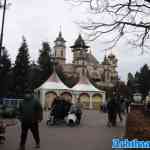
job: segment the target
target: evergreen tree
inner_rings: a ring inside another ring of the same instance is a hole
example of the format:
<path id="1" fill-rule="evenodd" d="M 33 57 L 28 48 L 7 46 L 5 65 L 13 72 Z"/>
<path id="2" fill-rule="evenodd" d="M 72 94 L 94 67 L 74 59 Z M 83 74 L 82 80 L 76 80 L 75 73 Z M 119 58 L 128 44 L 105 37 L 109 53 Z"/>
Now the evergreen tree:
<path id="1" fill-rule="evenodd" d="M 10 82 L 9 74 L 11 67 L 11 62 L 10 60 L 6 49 L 3 50 L 3 55 L 1 56 L 0 63 L 0 97 L 7 97 L 9 92 L 9 88 Z"/>
<path id="2" fill-rule="evenodd" d="M 22 97 L 24 94 L 25 90 L 31 88 L 30 85 L 28 77 L 29 79 L 29 70 L 30 66 L 29 57 L 28 48 L 25 38 L 23 37 L 21 46 L 20 46 L 18 55 L 17 56 L 15 61 L 15 65 L 13 70 L 14 80 L 14 92 L 15 96 L 20 97 Z"/>
<path id="3" fill-rule="evenodd" d="M 141 94 L 141 86 L 140 79 L 141 73 L 137 71 L 135 74 L 134 81 L 134 88 L 133 92 L 135 93 L 136 92 L 140 92 Z"/>
<path id="4" fill-rule="evenodd" d="M 133 77 L 132 73 L 128 73 L 127 87 L 128 89 L 128 96 L 131 98 L 133 96 L 134 88 L 134 75 Z"/>
<path id="5" fill-rule="evenodd" d="M 141 72 L 136 71 L 134 79 L 134 82 L 139 84 L 140 76 L 141 76 Z"/>
<path id="6" fill-rule="evenodd" d="M 143 95 L 143 97 L 147 96 L 148 92 L 150 88 L 150 72 L 149 68 L 147 64 L 146 64 L 141 68 L 139 77 L 140 91 Z"/>
<path id="7" fill-rule="evenodd" d="M 29 75 L 29 81 L 31 84 L 31 88 L 34 89 L 38 88 L 42 83 L 40 79 L 40 76 L 42 72 L 40 71 L 42 71 L 38 65 L 34 63 L 36 62 L 33 61 L 30 68 Z"/>
<path id="8" fill-rule="evenodd" d="M 129 95 L 133 96 L 133 93 L 136 92 L 140 92 L 143 96 L 143 100 L 145 97 L 145 95 L 146 97 L 150 89 L 150 72 L 149 68 L 147 64 L 145 64 L 140 70 L 140 72 L 136 72 L 134 78 L 133 76 L 130 72 L 128 75 L 128 78 L 127 85 L 129 93 Z"/>
<path id="9" fill-rule="evenodd" d="M 51 49 L 48 42 L 43 42 L 42 45 L 42 49 L 40 51 L 40 55 L 38 61 L 38 63 L 42 71 L 41 76 L 41 80 L 42 82 L 46 81 L 51 74 L 53 70 L 53 64 L 51 58 Z"/>

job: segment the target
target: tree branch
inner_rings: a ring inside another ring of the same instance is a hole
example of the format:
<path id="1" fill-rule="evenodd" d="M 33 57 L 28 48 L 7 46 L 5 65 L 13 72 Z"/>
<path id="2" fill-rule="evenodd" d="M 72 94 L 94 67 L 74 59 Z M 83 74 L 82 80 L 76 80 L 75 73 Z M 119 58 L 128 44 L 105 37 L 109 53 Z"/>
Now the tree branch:
<path id="1" fill-rule="evenodd" d="M 119 37 L 113 36 L 117 39 L 115 40 L 110 41 L 114 47 L 120 40 L 120 38 L 122 38 L 125 36 L 132 36 L 134 40 L 135 39 L 133 43 L 143 49 L 143 48 L 146 42 L 146 47 L 148 47 L 147 44 L 149 39 L 150 33 L 150 18 L 149 20 L 150 12 L 150 0 L 141 1 L 139 0 L 110 0 L 68 0 L 70 1 L 77 2 L 82 4 L 87 3 L 85 4 L 89 4 L 90 7 L 89 7 L 93 14 L 94 12 L 96 17 L 97 18 L 98 15 L 100 15 L 100 19 L 96 19 L 92 15 L 91 20 L 93 21 L 82 22 L 78 23 L 83 30 L 87 30 L 90 37 L 91 35 L 94 40 L 104 35 L 114 34 L 118 36 Z M 124 30 L 125 28 L 126 32 Z"/>

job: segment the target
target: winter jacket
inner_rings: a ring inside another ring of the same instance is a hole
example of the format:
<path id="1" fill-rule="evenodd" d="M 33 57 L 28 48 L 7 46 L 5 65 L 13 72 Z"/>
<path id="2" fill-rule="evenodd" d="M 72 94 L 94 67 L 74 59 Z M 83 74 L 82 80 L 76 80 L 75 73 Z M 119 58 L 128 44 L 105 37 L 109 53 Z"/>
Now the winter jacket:
<path id="1" fill-rule="evenodd" d="M 19 109 L 19 113 L 20 121 L 23 123 L 35 123 L 41 121 L 43 117 L 41 104 L 40 103 L 38 100 L 33 97 L 31 97 L 31 98 L 27 100 L 25 98 L 23 101 L 20 105 Z"/>

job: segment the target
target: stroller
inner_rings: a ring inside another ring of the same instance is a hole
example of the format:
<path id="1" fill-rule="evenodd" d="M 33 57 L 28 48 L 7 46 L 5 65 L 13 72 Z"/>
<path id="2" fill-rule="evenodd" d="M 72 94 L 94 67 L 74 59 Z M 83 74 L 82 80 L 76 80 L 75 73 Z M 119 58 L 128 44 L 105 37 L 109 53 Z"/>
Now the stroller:
<path id="1" fill-rule="evenodd" d="M 67 119 L 66 117 L 66 122 L 68 126 L 73 126 L 81 124 L 80 123 L 81 118 L 82 114 L 80 106 L 77 104 L 72 104 L 72 106 L 71 106 L 69 111 L 68 114 Z"/>
<path id="2" fill-rule="evenodd" d="M 50 125 L 54 125 L 58 123 L 61 123 L 66 122 L 65 119 L 67 116 L 71 105 L 70 103 L 65 101 L 66 100 L 56 100 L 55 104 L 52 105 L 52 108 L 50 112 L 49 119 L 48 118 L 47 123 L 48 127 Z"/>

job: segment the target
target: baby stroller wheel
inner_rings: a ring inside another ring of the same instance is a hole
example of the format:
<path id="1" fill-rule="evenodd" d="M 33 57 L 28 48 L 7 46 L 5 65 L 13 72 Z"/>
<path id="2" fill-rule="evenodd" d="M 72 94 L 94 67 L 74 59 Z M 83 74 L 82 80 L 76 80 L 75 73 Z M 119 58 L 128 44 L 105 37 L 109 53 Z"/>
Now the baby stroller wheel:
<path id="1" fill-rule="evenodd" d="M 47 121 L 47 125 L 50 126 L 54 125 L 55 124 L 54 117 L 52 117 L 48 120 Z"/>
<path id="2" fill-rule="evenodd" d="M 73 120 L 69 120 L 68 126 L 73 127 L 75 126 L 75 124 Z"/>
<path id="3" fill-rule="evenodd" d="M 47 120 L 46 124 L 49 126 L 50 124 L 50 120 Z"/>
<path id="4" fill-rule="evenodd" d="M 76 124 L 79 125 L 80 125 L 80 121 L 81 120 L 77 119 Z"/>

